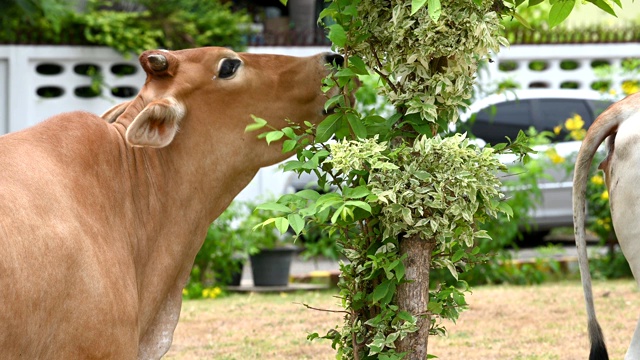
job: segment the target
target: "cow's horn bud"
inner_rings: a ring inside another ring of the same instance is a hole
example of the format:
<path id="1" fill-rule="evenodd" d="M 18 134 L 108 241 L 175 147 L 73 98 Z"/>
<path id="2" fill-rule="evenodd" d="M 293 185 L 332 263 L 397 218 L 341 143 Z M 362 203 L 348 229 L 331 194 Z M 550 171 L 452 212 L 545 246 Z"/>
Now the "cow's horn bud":
<path id="1" fill-rule="evenodd" d="M 158 72 L 167 70 L 168 66 L 168 63 L 166 57 L 158 54 L 148 55 L 148 60 L 150 68 L 154 71 Z"/>

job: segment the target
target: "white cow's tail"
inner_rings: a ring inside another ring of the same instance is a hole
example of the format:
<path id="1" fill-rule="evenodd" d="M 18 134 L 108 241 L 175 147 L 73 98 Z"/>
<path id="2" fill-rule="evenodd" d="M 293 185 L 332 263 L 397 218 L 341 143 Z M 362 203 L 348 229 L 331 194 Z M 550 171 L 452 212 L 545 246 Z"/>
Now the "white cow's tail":
<path id="1" fill-rule="evenodd" d="M 586 207 L 585 202 L 587 182 L 592 161 L 599 146 L 607 137 L 616 133 L 618 126 L 634 112 L 638 111 L 638 105 L 632 104 L 638 101 L 639 94 L 627 98 L 613 105 L 600 115 L 589 129 L 578 154 L 575 165 L 573 189 L 573 208 L 575 239 L 578 252 L 579 267 L 581 275 L 588 319 L 588 329 L 591 345 L 590 360 L 604 360 L 609 359 L 604 341 L 602 331 L 597 321 L 595 312 L 587 254 L 585 230 Z"/>

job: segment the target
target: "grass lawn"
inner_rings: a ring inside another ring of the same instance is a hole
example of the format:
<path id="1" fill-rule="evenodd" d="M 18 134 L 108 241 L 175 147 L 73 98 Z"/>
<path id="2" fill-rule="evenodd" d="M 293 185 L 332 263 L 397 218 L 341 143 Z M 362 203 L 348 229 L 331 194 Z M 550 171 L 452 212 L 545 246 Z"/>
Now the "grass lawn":
<path id="1" fill-rule="evenodd" d="M 462 314 L 457 324 L 448 324 L 449 334 L 446 338 L 430 337 L 429 351 L 442 359 L 464 360 L 513 359 L 527 360 L 542 359 L 587 359 L 588 341 L 586 333 L 586 318 L 581 287 L 578 280 L 527 287 L 505 286 L 488 286 L 476 288 L 468 298 L 470 309 Z M 221 299 L 188 301 L 183 304 L 181 318 L 174 337 L 174 344 L 165 359 L 213 359 L 236 360 L 267 359 L 335 359 L 335 354 L 328 341 L 318 340 L 311 343 L 306 340 L 306 334 L 313 332 L 323 333 L 341 323 L 341 314 L 310 310 L 299 304 L 304 303 L 318 308 L 340 310 L 333 292 L 309 292 L 289 294 L 235 294 Z M 596 308 L 612 359 L 623 358 L 640 313 L 640 294 L 632 281 L 594 282 Z"/>

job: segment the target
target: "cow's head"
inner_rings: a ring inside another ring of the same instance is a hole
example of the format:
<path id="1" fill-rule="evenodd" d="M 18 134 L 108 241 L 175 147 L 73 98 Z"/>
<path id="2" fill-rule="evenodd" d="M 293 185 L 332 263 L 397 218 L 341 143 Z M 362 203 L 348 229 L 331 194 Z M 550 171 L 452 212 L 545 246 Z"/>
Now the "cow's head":
<path id="1" fill-rule="evenodd" d="M 324 106 L 328 96 L 335 94 L 336 89 L 327 94 L 321 91 L 322 80 L 330 70 L 330 63 L 342 64 L 342 57 L 335 54 L 325 53 L 310 57 L 295 57 L 275 55 L 240 53 L 224 48 L 210 47 L 177 51 L 152 50 L 144 52 L 140 57 L 140 61 L 147 74 L 146 83 L 136 99 L 124 109 L 115 110 L 116 116 L 122 114 L 119 121 L 127 123 L 126 139 L 129 145 L 162 148 L 186 138 L 208 138 L 208 146 L 225 146 L 241 152 L 250 148 L 255 156 L 270 155 L 260 162 L 275 162 L 281 160 L 279 144 L 268 146 L 253 133 L 246 134 L 244 128 L 252 122 L 251 115 L 265 119 L 273 129 L 287 126 L 286 120 L 300 123 L 306 120 L 316 124 L 325 117 Z"/>

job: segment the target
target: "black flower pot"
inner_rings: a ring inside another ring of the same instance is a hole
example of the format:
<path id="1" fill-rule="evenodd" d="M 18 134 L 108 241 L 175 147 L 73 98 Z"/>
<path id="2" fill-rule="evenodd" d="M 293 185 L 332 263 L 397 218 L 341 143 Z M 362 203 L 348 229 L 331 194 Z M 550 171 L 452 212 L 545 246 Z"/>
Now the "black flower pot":
<path id="1" fill-rule="evenodd" d="M 283 247 L 272 249 L 262 249 L 259 253 L 250 256 L 254 286 L 287 286 L 289 282 L 290 269 L 293 257 L 297 250 L 295 247 Z"/>

